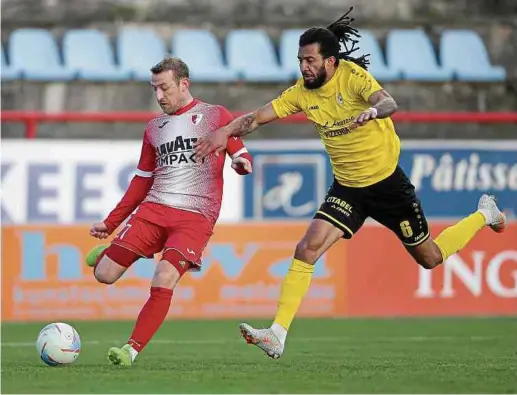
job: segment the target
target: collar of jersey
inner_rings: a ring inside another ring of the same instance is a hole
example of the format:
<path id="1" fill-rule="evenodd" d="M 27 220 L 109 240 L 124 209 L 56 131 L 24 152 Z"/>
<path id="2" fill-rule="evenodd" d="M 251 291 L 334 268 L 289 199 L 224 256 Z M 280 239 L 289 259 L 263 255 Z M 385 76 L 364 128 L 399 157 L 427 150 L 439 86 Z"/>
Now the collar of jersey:
<path id="1" fill-rule="evenodd" d="M 177 116 L 182 114 L 188 111 L 194 107 L 199 102 L 198 99 L 194 98 L 191 102 L 183 107 L 182 107 L 175 112 L 176 113 L 170 114 L 173 116 Z"/>

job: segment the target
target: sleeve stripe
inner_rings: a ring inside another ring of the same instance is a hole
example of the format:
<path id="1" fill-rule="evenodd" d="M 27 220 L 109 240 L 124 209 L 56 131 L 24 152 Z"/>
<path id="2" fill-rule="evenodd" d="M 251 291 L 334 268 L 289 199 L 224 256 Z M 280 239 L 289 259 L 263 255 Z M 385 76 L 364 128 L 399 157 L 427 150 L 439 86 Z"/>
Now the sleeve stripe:
<path id="1" fill-rule="evenodd" d="M 245 153 L 249 153 L 248 152 L 247 148 L 244 147 L 242 148 L 238 151 L 230 156 L 232 157 L 230 158 L 234 159 Z"/>
<path id="2" fill-rule="evenodd" d="M 148 178 L 153 176 L 153 172 L 151 171 L 144 171 L 137 168 L 135 174 L 141 177 L 146 177 Z"/>

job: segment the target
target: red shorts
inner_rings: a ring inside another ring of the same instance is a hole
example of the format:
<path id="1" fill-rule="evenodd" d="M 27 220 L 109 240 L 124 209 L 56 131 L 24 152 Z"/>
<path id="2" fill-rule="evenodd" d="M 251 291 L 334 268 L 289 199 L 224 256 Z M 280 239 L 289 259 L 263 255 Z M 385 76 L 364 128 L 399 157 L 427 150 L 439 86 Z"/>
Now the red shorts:
<path id="1" fill-rule="evenodd" d="M 200 267 L 202 254 L 213 232 L 213 224 L 201 214 L 159 205 L 160 217 L 155 220 L 154 215 L 158 205 L 152 204 L 151 211 L 145 209 L 151 205 L 147 204 L 148 206 L 138 210 L 136 214 L 133 214 L 127 223 L 118 234 L 112 243 L 130 250 L 143 257 L 150 258 L 159 252 L 164 252 L 170 249 L 177 250 L 189 262 Z"/>

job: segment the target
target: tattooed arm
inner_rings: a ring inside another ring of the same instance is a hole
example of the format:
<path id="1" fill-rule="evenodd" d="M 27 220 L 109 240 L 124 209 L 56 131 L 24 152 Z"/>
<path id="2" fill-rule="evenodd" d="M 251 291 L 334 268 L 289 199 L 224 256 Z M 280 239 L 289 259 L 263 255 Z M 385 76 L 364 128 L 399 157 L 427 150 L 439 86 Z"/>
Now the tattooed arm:
<path id="1" fill-rule="evenodd" d="M 394 99 L 384 90 L 380 90 L 372 94 L 368 100 L 372 107 L 377 110 L 377 114 L 376 118 L 386 118 L 390 116 L 398 110 L 398 106 Z"/>
<path id="2" fill-rule="evenodd" d="M 371 107 L 366 110 L 359 115 L 356 121 L 357 126 L 362 126 L 372 119 L 381 118 L 386 118 L 390 116 L 397 111 L 398 107 L 394 99 L 384 90 L 379 90 L 370 95 L 368 102 L 370 103 Z"/>
<path id="3" fill-rule="evenodd" d="M 266 124 L 279 118 L 278 117 L 270 102 L 254 112 L 249 113 L 237 118 L 224 127 L 223 130 L 226 132 L 227 136 L 239 137 L 244 136 L 254 131 L 261 125 Z"/>
<path id="4" fill-rule="evenodd" d="M 221 153 L 225 151 L 227 143 L 229 137 L 242 137 L 256 130 L 259 126 L 273 121 L 279 118 L 270 102 L 264 106 L 253 112 L 244 115 L 235 119 L 225 126 L 219 129 L 203 139 L 201 139 L 195 144 L 196 160 L 201 159 L 213 153 L 217 156 Z"/>

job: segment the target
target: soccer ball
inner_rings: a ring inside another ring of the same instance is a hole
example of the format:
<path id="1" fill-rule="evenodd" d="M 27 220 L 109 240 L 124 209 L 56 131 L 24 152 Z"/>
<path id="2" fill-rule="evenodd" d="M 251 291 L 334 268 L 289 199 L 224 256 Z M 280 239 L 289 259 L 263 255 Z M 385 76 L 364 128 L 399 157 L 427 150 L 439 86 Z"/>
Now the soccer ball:
<path id="1" fill-rule="evenodd" d="M 76 330 L 71 326 L 65 323 L 51 323 L 44 327 L 38 334 L 36 345 L 37 351 L 42 361 L 50 366 L 69 364 L 73 363 L 79 356 L 81 349 L 81 342 L 80 337 Z"/>

